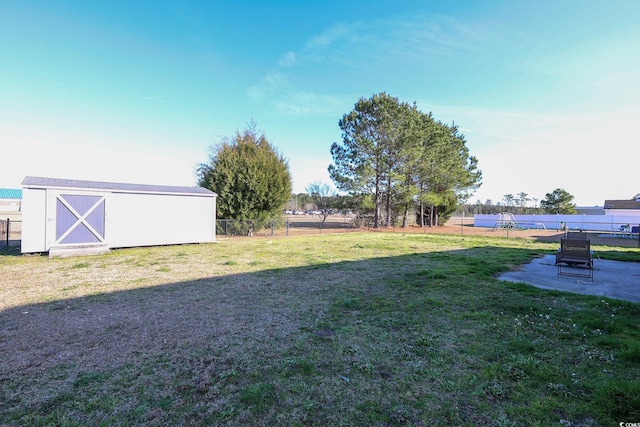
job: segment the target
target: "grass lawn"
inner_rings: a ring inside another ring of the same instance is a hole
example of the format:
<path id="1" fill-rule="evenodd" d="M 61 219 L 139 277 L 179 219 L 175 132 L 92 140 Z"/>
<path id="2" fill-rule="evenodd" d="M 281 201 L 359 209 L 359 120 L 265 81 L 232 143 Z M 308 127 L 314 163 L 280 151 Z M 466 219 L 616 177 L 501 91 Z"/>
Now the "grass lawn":
<path id="1" fill-rule="evenodd" d="M 383 233 L 353 233 L 279 238 L 230 239 L 213 244 L 116 250 L 101 256 L 53 259 L 37 256 L 0 255 L 0 425 L 119 426 L 237 425 L 425 426 L 440 425 L 545 426 L 609 426 L 640 421 L 640 304 L 603 298 L 540 290 L 528 285 L 497 281 L 496 274 L 555 250 L 558 245 L 524 239 L 450 235 Z M 640 249 L 594 248 L 605 258 L 640 262 Z"/>

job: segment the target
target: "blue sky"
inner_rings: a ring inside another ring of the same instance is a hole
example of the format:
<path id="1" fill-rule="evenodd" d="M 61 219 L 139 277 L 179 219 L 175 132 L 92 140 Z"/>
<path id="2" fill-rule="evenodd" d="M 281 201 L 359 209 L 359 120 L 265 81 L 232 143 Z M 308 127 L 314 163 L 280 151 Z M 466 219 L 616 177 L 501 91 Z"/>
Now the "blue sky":
<path id="1" fill-rule="evenodd" d="M 523 192 L 538 200 L 559 187 L 574 195 L 577 205 L 602 205 L 605 199 L 628 199 L 639 193 L 640 129 L 640 2 L 634 1 L 333 1 L 311 2 L 289 1 L 5 1 L 0 2 L 0 136 L 3 164 L 0 168 L 0 187 L 18 188 L 25 175 L 64 178 L 172 185 L 195 185 L 195 165 L 207 161 L 210 146 L 243 129 L 252 119 L 288 160 L 297 193 L 313 182 L 329 183 L 330 144 L 341 139 L 338 121 L 360 99 L 384 91 L 402 101 L 413 102 L 440 121 L 458 124 L 483 173 L 483 183 L 470 200 L 501 202 L 504 195 Z"/>

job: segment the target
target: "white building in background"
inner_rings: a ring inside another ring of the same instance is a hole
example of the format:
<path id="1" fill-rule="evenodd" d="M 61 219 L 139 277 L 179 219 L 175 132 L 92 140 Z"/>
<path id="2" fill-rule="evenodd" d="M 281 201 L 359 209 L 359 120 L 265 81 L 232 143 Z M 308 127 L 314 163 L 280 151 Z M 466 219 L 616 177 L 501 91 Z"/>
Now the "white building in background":
<path id="1" fill-rule="evenodd" d="M 202 187 L 183 187 L 131 184 L 33 177 L 25 177 L 22 183 L 22 253 L 49 252 L 49 256 L 58 256 L 107 252 L 110 248 L 214 242 L 216 238 L 216 194 Z"/>
<path id="2" fill-rule="evenodd" d="M 21 210 L 22 190 L 20 189 L 14 189 L 0 188 L 0 212 L 18 212 Z"/>

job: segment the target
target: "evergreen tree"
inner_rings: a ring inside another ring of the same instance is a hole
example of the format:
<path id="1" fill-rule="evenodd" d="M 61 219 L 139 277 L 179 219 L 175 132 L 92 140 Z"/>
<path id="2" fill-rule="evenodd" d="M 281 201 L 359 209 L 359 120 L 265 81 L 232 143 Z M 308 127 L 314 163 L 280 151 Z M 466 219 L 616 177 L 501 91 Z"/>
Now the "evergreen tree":
<path id="1" fill-rule="evenodd" d="M 428 123 L 426 137 L 423 142 L 423 153 L 419 163 L 420 178 L 419 182 L 420 194 L 420 212 L 424 216 L 423 204 L 429 209 L 429 224 L 434 225 L 446 221 L 456 209 L 459 203 L 463 203 L 470 196 L 469 192 L 477 188 L 480 184 L 482 175 L 477 166 L 478 162 L 474 156 L 470 156 L 464 136 L 458 133 L 458 128 L 454 123 L 450 126 L 434 121 L 429 114 L 423 118 Z"/>
<path id="2" fill-rule="evenodd" d="M 551 193 L 547 193 L 544 200 L 539 203 L 546 213 L 559 214 L 574 214 L 577 212 L 575 204 L 571 203 L 574 198 L 575 197 L 562 188 L 558 188 Z"/>
<path id="3" fill-rule="evenodd" d="M 338 122 L 343 134 L 343 144 L 333 143 L 330 150 L 335 162 L 329 168 L 329 173 L 337 188 L 355 194 L 368 194 L 373 197 L 374 211 L 374 227 L 378 228 L 381 223 L 387 225 L 390 221 L 394 185 L 399 164 L 404 160 L 407 146 L 416 142 L 409 137 L 411 129 L 410 121 L 417 110 L 415 106 L 403 103 L 385 93 L 380 93 L 369 99 L 361 98 L 356 104 L 354 110 L 347 114 Z"/>
<path id="4" fill-rule="evenodd" d="M 226 138 L 219 144 L 210 149 L 209 163 L 200 165 L 197 172 L 199 185 L 217 193 L 217 214 L 218 218 L 245 220 L 250 222 L 250 231 L 262 228 L 270 218 L 278 217 L 291 196 L 292 186 L 288 162 L 268 141 L 264 133 L 257 131 L 255 125 L 252 121 L 244 132 L 237 132 L 233 139 Z"/>

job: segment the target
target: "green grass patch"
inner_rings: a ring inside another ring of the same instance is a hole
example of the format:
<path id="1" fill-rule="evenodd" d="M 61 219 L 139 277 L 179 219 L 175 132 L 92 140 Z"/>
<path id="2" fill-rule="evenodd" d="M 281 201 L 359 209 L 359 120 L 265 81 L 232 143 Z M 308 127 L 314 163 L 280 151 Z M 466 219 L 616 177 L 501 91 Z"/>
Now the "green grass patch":
<path id="1" fill-rule="evenodd" d="M 91 264 L 87 262 L 81 262 L 75 264 L 70 268 L 75 269 L 85 269 L 91 267 Z"/>
<path id="2" fill-rule="evenodd" d="M 276 398 L 276 393 L 275 388 L 273 385 L 266 383 L 258 383 L 254 384 L 251 384 L 242 389 L 239 394 L 239 402 L 247 406 L 250 411 L 259 414 L 263 412 L 268 408 L 274 405 Z"/>

